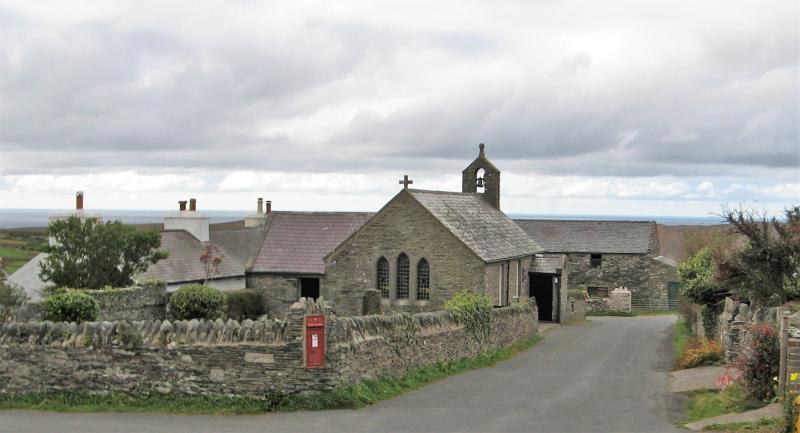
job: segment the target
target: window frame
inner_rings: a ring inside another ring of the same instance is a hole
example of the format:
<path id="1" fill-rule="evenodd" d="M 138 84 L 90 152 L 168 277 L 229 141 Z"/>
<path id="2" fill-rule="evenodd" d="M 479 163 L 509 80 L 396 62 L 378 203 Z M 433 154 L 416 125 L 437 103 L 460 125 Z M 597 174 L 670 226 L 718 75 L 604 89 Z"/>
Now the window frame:
<path id="1" fill-rule="evenodd" d="M 376 264 L 376 289 L 381 293 L 381 299 L 390 299 L 390 268 L 388 260 L 385 257 L 381 256 L 378 260 Z M 385 268 L 381 266 L 385 264 Z"/>
<path id="2" fill-rule="evenodd" d="M 589 258 L 590 266 L 591 267 L 595 268 L 596 267 L 601 267 L 602 265 L 602 254 L 600 253 L 592 253 Z"/>
<path id="3" fill-rule="evenodd" d="M 396 287 L 395 289 L 396 299 L 410 299 L 410 260 L 407 254 L 401 252 L 397 257 L 396 280 Z"/>
<path id="4" fill-rule="evenodd" d="M 429 262 L 423 257 L 418 261 L 416 269 L 416 300 L 421 301 L 430 301 L 430 287 L 431 275 Z"/>

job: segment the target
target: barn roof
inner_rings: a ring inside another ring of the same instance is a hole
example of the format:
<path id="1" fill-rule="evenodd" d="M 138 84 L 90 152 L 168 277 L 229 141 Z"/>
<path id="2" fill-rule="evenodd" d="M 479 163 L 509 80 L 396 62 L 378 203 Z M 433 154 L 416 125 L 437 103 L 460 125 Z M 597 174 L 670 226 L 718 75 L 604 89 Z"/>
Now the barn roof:
<path id="1" fill-rule="evenodd" d="M 543 251 L 542 247 L 533 240 L 516 224 L 501 211 L 492 206 L 478 194 L 453 192 L 417 190 L 409 189 L 409 193 L 442 224 L 485 262 L 489 262 L 525 256 Z"/>
<path id="2" fill-rule="evenodd" d="M 267 225 L 266 235 L 248 272 L 315 274 L 325 274 L 324 257 L 365 223 L 372 214 L 361 212 L 285 212 L 277 211 L 271 213 Z"/>
<path id="3" fill-rule="evenodd" d="M 553 220 L 516 219 L 515 222 L 533 239 L 549 252 L 648 254 L 655 252 L 658 248 L 658 243 L 655 222 L 647 221 Z"/>

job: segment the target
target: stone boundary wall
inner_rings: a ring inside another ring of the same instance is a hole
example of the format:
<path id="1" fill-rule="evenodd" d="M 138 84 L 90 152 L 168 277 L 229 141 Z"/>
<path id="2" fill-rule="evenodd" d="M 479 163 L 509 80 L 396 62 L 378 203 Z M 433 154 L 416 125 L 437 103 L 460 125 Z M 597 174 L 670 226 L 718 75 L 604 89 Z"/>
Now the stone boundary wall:
<path id="1" fill-rule="evenodd" d="M 166 283 L 160 281 L 144 282 L 140 285 L 118 289 L 80 290 L 92 296 L 98 303 L 100 307 L 97 320 L 102 321 L 122 321 L 161 320 L 165 318 L 167 297 Z M 14 316 L 17 321 L 38 321 L 43 319 L 43 308 L 40 302 L 28 303 L 14 310 Z"/>
<path id="2" fill-rule="evenodd" d="M 97 319 L 101 321 L 118 320 L 126 320 L 131 321 L 164 319 L 166 307 L 166 284 L 162 282 L 149 282 L 138 286 L 108 290 L 81 290 L 94 298 L 101 306 Z"/>
<path id="3" fill-rule="evenodd" d="M 355 383 L 365 379 L 377 378 L 386 375 L 400 376 L 408 369 L 418 368 L 442 361 L 451 361 L 474 356 L 489 350 L 507 347 L 536 335 L 538 331 L 538 314 L 531 302 L 493 310 L 492 331 L 489 339 L 479 340 L 465 332 L 463 326 L 456 323 L 450 314 L 444 311 L 419 313 L 414 315 L 400 314 L 340 318 L 336 320 L 330 354 L 337 362 L 336 369 L 340 371 L 342 382 Z"/>
<path id="4" fill-rule="evenodd" d="M 724 345 L 726 361 L 734 361 L 741 351 L 742 345 L 747 335 L 747 328 L 754 323 L 767 323 L 776 328 L 780 327 L 777 308 L 757 308 L 753 311 L 747 303 L 736 301 L 729 297 L 725 297 L 722 312 L 718 315 L 715 335 L 707 337 L 703 325 L 702 312 L 703 306 L 691 304 L 690 320 L 693 333 L 699 337 L 705 337 L 719 341 Z"/>
<path id="5" fill-rule="evenodd" d="M 537 311 L 533 305 L 519 305 L 493 310 L 492 336 L 484 341 L 474 339 L 445 312 L 336 318 L 321 299 L 318 303 L 303 299 L 290 308 L 285 320 L 233 321 L 128 321 L 83 323 L 9 322 L 0 324 L 0 394 L 20 394 L 66 390 L 137 393 L 154 392 L 183 394 L 263 396 L 272 391 L 291 393 L 325 390 L 385 375 L 402 375 L 407 369 L 472 356 L 487 350 L 509 346 L 538 333 Z M 304 316 L 310 314 L 326 314 L 326 363 L 324 368 L 308 369 L 304 367 Z"/>

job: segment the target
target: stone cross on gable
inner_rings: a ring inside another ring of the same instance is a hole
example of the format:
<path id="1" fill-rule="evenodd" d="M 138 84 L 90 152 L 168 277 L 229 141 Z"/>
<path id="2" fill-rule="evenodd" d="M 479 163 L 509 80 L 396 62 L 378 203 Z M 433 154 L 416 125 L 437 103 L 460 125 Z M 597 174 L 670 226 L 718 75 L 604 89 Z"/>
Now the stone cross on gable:
<path id="1" fill-rule="evenodd" d="M 404 189 L 408 189 L 408 185 L 413 184 L 413 180 L 408 179 L 408 175 L 404 175 L 404 179 L 399 181 L 399 185 L 400 184 L 404 185 Z"/>

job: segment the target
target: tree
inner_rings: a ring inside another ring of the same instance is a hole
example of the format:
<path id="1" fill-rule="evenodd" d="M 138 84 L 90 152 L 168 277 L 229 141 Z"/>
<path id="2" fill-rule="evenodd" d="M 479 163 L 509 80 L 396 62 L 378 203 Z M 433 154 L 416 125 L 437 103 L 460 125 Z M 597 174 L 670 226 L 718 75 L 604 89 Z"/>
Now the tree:
<path id="1" fill-rule="evenodd" d="M 729 292 L 718 283 L 715 273 L 714 257 L 710 248 L 706 247 L 699 250 L 692 256 L 680 264 L 678 268 L 678 273 L 683 285 L 682 292 L 690 301 L 703 306 L 703 324 L 706 336 L 712 338 L 716 330 L 716 317 L 719 312 L 719 304 Z"/>
<path id="2" fill-rule="evenodd" d="M 735 253 L 730 259 L 719 264 L 719 279 L 722 284 L 737 292 L 757 306 L 777 306 L 800 295 L 800 205 L 785 210 L 785 221 L 774 217 L 769 218 L 751 209 L 725 209 L 724 216 L 728 223 L 734 226 L 747 240 L 746 245 Z"/>
<path id="3" fill-rule="evenodd" d="M 95 289 L 107 286 L 116 287 L 123 287 L 131 285 L 135 274 L 146 271 L 149 266 L 167 257 L 166 253 L 156 250 L 160 245 L 160 235 L 156 232 L 137 230 L 118 221 L 102 223 L 92 218 L 82 221 L 78 216 L 72 216 L 67 219 L 54 221 L 49 226 L 49 232 L 54 241 L 52 245 L 45 248 L 48 255 L 40 265 L 39 275 L 42 280 L 51 282 L 58 287 L 64 287 L 84 289 Z"/>
<path id="4" fill-rule="evenodd" d="M 204 252 L 200 257 L 200 261 L 203 267 L 205 275 L 204 285 L 208 280 L 219 273 L 219 265 L 221 264 L 224 257 L 216 246 L 210 243 L 209 242 Z"/>

